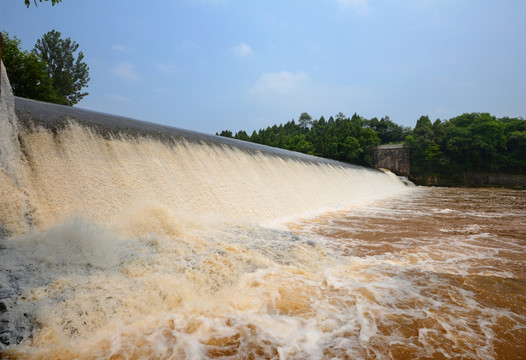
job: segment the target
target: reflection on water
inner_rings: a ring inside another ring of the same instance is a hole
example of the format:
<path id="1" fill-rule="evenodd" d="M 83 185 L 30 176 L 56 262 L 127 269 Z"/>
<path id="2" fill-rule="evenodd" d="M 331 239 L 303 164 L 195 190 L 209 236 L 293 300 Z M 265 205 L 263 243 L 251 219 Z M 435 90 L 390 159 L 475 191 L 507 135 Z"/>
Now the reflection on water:
<path id="1" fill-rule="evenodd" d="M 166 208 L 154 205 L 104 227 L 78 217 L 43 232 L 17 237 L 1 244 L 2 281 L 5 310 L 0 315 L 4 357 L 55 359 L 99 358 L 116 359 L 197 359 L 208 358 L 235 359 L 383 359 L 449 359 L 521 359 L 526 351 L 526 192 L 495 189 L 450 189 L 418 188 L 388 199 L 357 203 L 353 208 L 288 223 L 280 230 L 204 217 L 188 219 Z"/>

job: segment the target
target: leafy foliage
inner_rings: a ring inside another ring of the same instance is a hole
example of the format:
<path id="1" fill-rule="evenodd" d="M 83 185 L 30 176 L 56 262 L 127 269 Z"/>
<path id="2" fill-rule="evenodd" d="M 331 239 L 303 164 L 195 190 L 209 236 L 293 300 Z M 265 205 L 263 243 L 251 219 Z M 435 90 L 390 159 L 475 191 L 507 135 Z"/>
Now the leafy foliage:
<path id="1" fill-rule="evenodd" d="M 307 113 L 308 112 L 303 112 L 300 116 L 298 120 L 298 123 L 301 128 L 306 128 L 312 125 L 312 116 Z"/>
<path id="2" fill-rule="evenodd" d="M 65 104 L 65 100 L 61 98 L 53 87 L 52 80 L 46 69 L 46 63 L 36 54 L 27 51 L 23 51 L 20 46 L 21 41 L 15 37 L 11 39 L 8 34 L 3 32 L 4 41 L 3 60 L 14 94 L 17 96 L 61 104 Z"/>
<path id="3" fill-rule="evenodd" d="M 51 0 L 52 6 L 61 2 L 61 0 Z M 26 7 L 29 7 L 31 3 L 31 0 L 25 0 L 25 3 Z M 38 6 L 37 2 L 38 1 L 34 0 L 33 1 L 36 7 L 37 6 Z M 49 0 L 39 0 L 40 2 L 45 1 L 51 1 Z"/>
<path id="4" fill-rule="evenodd" d="M 411 144 L 412 158 L 412 174 L 432 173 L 452 174 L 459 172 L 469 172 L 480 173 L 489 172 L 526 173 L 526 120 L 519 118 L 505 118 L 499 119 L 487 113 L 471 113 L 461 115 L 446 121 L 437 120 L 433 125 L 427 116 L 421 117 L 408 140 Z"/>
<path id="5" fill-rule="evenodd" d="M 388 116 L 386 116 L 380 120 L 374 118 L 365 121 L 366 126 L 367 126 L 376 132 L 380 138 L 382 144 L 400 143 L 404 141 L 406 136 L 410 133 L 410 128 L 401 126 L 397 124 L 390 120 Z"/>
<path id="6" fill-rule="evenodd" d="M 308 113 L 301 113 L 298 124 L 293 120 L 284 124 L 276 125 L 255 131 L 250 136 L 244 131 L 237 132 L 233 137 L 237 139 L 286 149 L 347 162 L 370 165 L 371 159 L 367 152 L 367 148 L 381 143 L 377 133 L 368 127 L 367 121 L 356 115 L 349 119 L 340 113 L 336 120 L 331 117 L 327 122 L 324 117 L 314 121 Z M 232 137 L 232 132 L 224 129 L 218 136 Z"/>
<path id="7" fill-rule="evenodd" d="M 89 93 L 80 91 L 86 86 L 89 79 L 89 69 L 83 61 L 84 55 L 80 51 L 76 60 L 73 53 L 78 49 L 78 45 L 70 39 L 61 39 L 59 32 L 53 30 L 45 34 L 42 39 L 38 40 L 34 49 L 30 52 L 21 49 L 21 41 L 15 37 L 11 39 L 8 34 L 3 32 L 5 44 L 4 48 L 3 61 L 15 95 L 22 97 L 65 105 L 74 105 Z"/>
<path id="8" fill-rule="evenodd" d="M 60 97 L 65 99 L 67 105 L 73 105 L 79 102 L 85 96 L 89 94 L 86 92 L 81 92 L 84 87 L 86 87 L 89 80 L 89 69 L 86 63 L 82 61 L 85 56 L 81 50 L 75 60 L 74 54 L 78 49 L 79 45 L 69 38 L 62 39 L 59 31 L 51 30 L 38 40 L 32 53 L 40 56 L 46 63 L 46 68 L 51 77 L 55 89 Z"/>

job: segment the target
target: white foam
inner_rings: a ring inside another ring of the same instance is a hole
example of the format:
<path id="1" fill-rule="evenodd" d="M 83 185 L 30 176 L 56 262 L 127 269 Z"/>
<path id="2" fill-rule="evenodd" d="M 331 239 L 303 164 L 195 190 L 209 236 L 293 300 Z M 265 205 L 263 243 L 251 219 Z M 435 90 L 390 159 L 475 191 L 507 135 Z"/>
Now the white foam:
<path id="1" fill-rule="evenodd" d="M 80 216 L 76 216 L 61 224 L 56 225 L 43 232 L 36 232 L 21 236 L 13 239 L 8 242 L 10 248 L 25 252 L 29 256 L 33 258 L 35 262 L 46 262 L 52 264 L 67 266 L 91 266 L 101 268 L 108 268 L 116 266 L 120 260 L 116 257 L 115 243 L 112 237 L 101 227 L 87 221 Z"/>

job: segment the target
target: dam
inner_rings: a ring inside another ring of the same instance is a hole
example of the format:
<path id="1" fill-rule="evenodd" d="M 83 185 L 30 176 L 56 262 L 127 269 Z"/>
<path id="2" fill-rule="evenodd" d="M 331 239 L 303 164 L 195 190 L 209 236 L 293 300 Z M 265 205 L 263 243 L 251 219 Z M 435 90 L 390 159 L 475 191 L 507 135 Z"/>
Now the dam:
<path id="1" fill-rule="evenodd" d="M 526 336 L 526 235 L 524 231 L 526 192 L 494 189 L 440 189 L 405 186 L 394 174 L 273 148 L 81 109 L 61 106 L 13 97 L 3 67 L 0 109 L 0 358 L 13 359 L 428 359 L 458 358 L 475 359 L 514 358 L 523 353 Z"/>
<path id="2" fill-rule="evenodd" d="M 221 216 L 243 218 L 257 223 L 323 208 L 342 205 L 359 198 L 397 191 L 403 187 L 395 177 L 382 172 L 274 148 L 99 113 L 24 99 L 15 98 L 16 120 L 4 121 L 2 134 L 10 140 L 2 143 L 3 183 L 11 187 L 5 190 L 0 218 L 4 231 L 19 234 L 34 226 L 43 230 L 77 212 L 97 221 L 111 221 L 128 209 L 150 203 L 169 207 L 188 214 L 215 214 Z"/>
<path id="3" fill-rule="evenodd" d="M 16 238 L 5 242 L 7 247 L 19 241 L 31 243 L 49 261 L 65 266 L 96 267 L 120 263 L 106 232 L 146 242 L 150 246 L 159 241 L 173 241 L 187 231 L 224 226 L 258 227 L 288 218 L 308 215 L 314 212 L 346 206 L 360 199 L 384 196 L 405 190 L 405 186 L 394 176 L 383 172 L 283 150 L 90 111 L 13 97 L 5 71 L 2 66 L 2 136 L 0 184 L 0 229 L 5 238 Z M 4 344 L 17 343 L 16 337 L 26 339 L 14 329 L 3 328 Z M 3 279 L 5 289 L 19 288 L 20 283 L 13 284 L 13 279 Z M 4 306 L 12 310 L 14 298 L 2 299 Z M 15 324 L 25 319 L 12 319 L 13 313 L 7 312 L 10 324 Z M 213 278 L 220 275 L 209 269 L 211 278 L 201 281 L 214 282 Z M 34 331 L 34 325 L 26 325 L 24 329 Z M 222 279 L 214 288 L 223 288 Z M 289 239 L 279 246 L 290 246 Z M 228 269 L 218 269 L 220 274 Z"/>

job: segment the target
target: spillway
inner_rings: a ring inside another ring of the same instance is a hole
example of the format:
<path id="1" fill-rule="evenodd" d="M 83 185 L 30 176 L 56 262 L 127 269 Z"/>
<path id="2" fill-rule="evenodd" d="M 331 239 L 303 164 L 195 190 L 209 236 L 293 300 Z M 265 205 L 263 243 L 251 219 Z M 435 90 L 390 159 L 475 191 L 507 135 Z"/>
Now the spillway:
<path id="1" fill-rule="evenodd" d="M 324 208 L 345 205 L 357 199 L 401 190 L 405 186 L 395 177 L 379 171 L 265 146 L 79 109 L 18 98 L 10 101 L 9 96 L 2 96 L 2 111 L 1 194 L 0 223 L 5 233 L 20 234 L 32 228 L 44 229 L 77 213 L 96 222 L 111 222 L 128 210 L 148 204 L 166 206 L 179 212 L 198 215 L 206 214 L 228 218 L 240 218 L 259 223 Z M 2 94 L 9 94 L 8 81 L 4 80 Z"/>
<path id="2" fill-rule="evenodd" d="M 13 97 L 3 65 L 0 116 L 0 357 L 19 359 L 145 359 L 261 358 L 322 356 L 321 334 L 337 322 L 318 322 L 315 308 L 308 304 L 324 297 L 318 276 L 349 263 L 314 241 L 298 236 L 282 224 L 293 219 L 306 218 L 324 211 L 350 207 L 362 200 L 399 195 L 408 188 L 393 174 L 283 150 L 96 112 Z"/>

